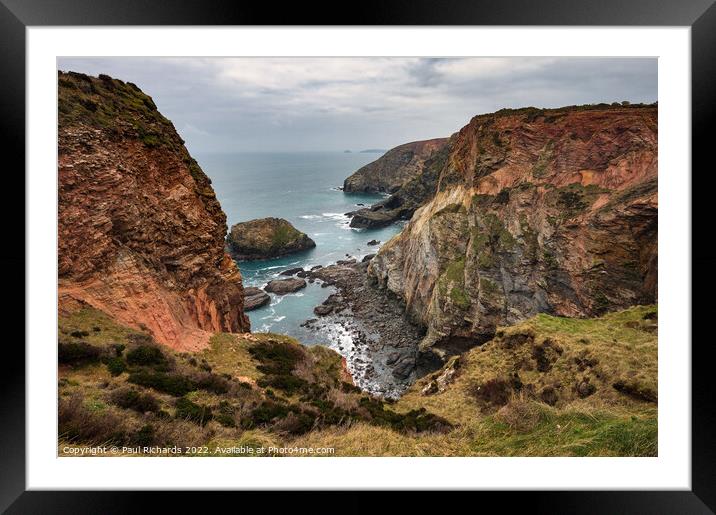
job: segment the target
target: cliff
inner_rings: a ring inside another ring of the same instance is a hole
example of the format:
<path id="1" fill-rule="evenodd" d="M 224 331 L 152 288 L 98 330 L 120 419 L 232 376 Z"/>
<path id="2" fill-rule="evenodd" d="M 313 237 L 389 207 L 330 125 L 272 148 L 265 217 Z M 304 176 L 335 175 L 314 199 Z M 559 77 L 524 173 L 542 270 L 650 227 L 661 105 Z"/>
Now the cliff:
<path id="1" fill-rule="evenodd" d="M 149 331 L 158 342 L 179 349 L 196 349 L 206 345 L 211 332 L 243 332 L 249 330 L 249 322 L 243 312 L 243 291 L 240 272 L 225 251 L 226 220 L 208 178 L 188 152 L 172 124 L 160 114 L 151 98 L 134 85 L 102 75 L 98 78 L 71 72 L 60 73 L 58 79 L 58 178 L 58 264 L 60 309 L 72 305 L 89 305 L 106 313 L 122 324 Z"/>
<path id="2" fill-rule="evenodd" d="M 315 242 L 304 233 L 296 229 L 285 219 L 269 217 L 270 218 L 255 219 L 233 225 L 227 239 L 228 248 L 235 258 L 239 260 L 256 260 L 273 258 L 310 249 L 316 246 Z"/>
<path id="3" fill-rule="evenodd" d="M 440 173 L 446 162 L 449 153 L 450 143 L 454 138 L 430 141 L 441 143 L 423 147 L 425 152 L 421 164 L 412 169 L 412 175 L 408 178 L 386 199 L 374 204 L 369 208 L 361 209 L 351 213 L 352 218 L 349 226 L 359 228 L 375 228 L 385 226 L 398 220 L 407 220 L 411 218 L 416 209 L 432 198 L 435 192 Z"/>
<path id="4" fill-rule="evenodd" d="M 343 187 L 345 192 L 354 193 L 358 192 L 367 193 L 394 193 L 407 181 L 420 174 L 425 160 L 436 150 L 445 144 L 447 140 L 443 138 L 434 139 L 403 144 L 390 150 L 378 159 L 364 166 L 346 179 Z"/>
<path id="5" fill-rule="evenodd" d="M 477 116 L 456 135 L 440 173 L 433 198 L 416 212 L 404 231 L 387 243 L 370 263 L 368 274 L 379 286 L 395 293 L 405 302 L 409 316 L 428 331 L 420 347 L 443 356 L 462 351 L 491 338 L 497 325 L 510 325 L 542 312 L 562 316 L 587 317 L 636 304 L 655 302 L 657 291 L 657 107 L 598 105 L 545 110 L 530 108 Z"/>

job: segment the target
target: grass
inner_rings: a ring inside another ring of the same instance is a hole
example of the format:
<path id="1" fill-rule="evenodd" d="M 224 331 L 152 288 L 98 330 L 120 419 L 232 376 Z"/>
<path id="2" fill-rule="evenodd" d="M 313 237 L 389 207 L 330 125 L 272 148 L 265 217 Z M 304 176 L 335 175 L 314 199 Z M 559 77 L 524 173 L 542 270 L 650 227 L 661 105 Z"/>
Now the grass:
<path id="1" fill-rule="evenodd" d="M 594 319 L 569 319 L 541 314 L 513 327 L 499 328 L 493 340 L 462 355 L 453 380 L 440 392 L 425 396 L 421 392 L 429 378 L 418 380 L 398 402 L 386 404 L 342 383 L 340 356 L 325 347 L 301 347 L 288 337 L 270 334 L 214 335 L 208 348 L 198 354 L 178 354 L 160 347 L 165 361 L 147 349 L 146 335 L 115 326 L 100 312 L 88 309 L 59 319 L 65 332 L 86 331 L 78 340 L 88 340 L 104 354 L 125 360 L 130 356 L 146 356 L 115 377 L 102 362 L 60 367 L 60 443 L 71 447 L 84 444 L 209 445 L 210 455 L 225 456 L 216 447 L 241 446 L 264 451 L 261 455 L 282 455 L 265 451 L 269 446 L 335 447 L 335 456 L 654 456 L 657 451 L 656 327 L 658 314 L 656 306 L 640 306 Z M 156 378 L 174 375 L 188 379 L 196 389 L 186 392 L 156 388 Z M 261 384 L 270 377 L 299 378 L 301 388 Z M 587 377 L 597 390 L 583 399 L 575 387 Z M 152 377 L 151 386 L 128 382 L 133 373 Z M 544 403 L 545 392 L 552 392 L 555 402 Z M 458 267 L 451 268 L 450 277 L 460 276 Z"/>

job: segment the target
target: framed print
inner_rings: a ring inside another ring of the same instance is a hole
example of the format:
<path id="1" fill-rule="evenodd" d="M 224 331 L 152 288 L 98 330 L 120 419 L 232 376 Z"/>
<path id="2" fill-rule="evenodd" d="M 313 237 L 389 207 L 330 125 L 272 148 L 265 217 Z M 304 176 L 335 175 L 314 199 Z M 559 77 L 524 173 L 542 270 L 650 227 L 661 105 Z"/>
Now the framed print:
<path id="1" fill-rule="evenodd" d="M 10 513 L 70 511 L 125 512 L 137 501 L 135 490 L 224 490 L 469 490 L 492 496 L 512 495 L 541 512 L 710 513 L 714 508 L 713 394 L 707 348 L 691 325 L 708 319 L 708 302 L 693 301 L 691 277 L 703 268 L 694 286 L 709 291 L 713 251 L 691 247 L 710 233 L 705 166 L 713 102 L 715 9 L 709 2 L 616 4 L 508 3 L 500 7 L 464 3 L 361 6 L 350 26 L 306 10 L 158 2 L 112 8 L 109 3 L 62 2 L 62 7 L 2 0 L 5 155 L 16 157 L 14 180 L 5 208 L 13 250 L 5 258 L 7 271 L 25 268 L 25 307 L 6 323 L 15 328 L 24 308 L 25 352 L 7 344 L 6 415 L 2 506 Z"/>

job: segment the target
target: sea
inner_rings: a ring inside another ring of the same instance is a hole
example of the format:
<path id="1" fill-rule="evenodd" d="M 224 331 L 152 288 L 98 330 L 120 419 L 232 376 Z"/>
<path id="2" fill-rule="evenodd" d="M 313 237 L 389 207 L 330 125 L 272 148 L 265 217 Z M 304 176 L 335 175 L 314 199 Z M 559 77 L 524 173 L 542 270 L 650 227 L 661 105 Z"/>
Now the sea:
<path id="1" fill-rule="evenodd" d="M 288 268 L 301 267 L 306 269 L 318 265 L 325 266 L 350 257 L 360 260 L 367 254 L 375 253 L 382 245 L 402 229 L 401 223 L 378 229 L 357 229 L 349 227 L 350 218 L 344 214 L 380 200 L 385 196 L 374 194 L 348 194 L 341 190 L 344 179 L 364 165 L 380 157 L 379 153 L 311 152 L 281 153 L 232 153 L 195 155 L 204 172 L 210 177 L 217 196 L 227 217 L 227 225 L 258 218 L 271 217 L 283 218 L 308 235 L 317 243 L 314 249 L 271 260 L 238 262 L 244 285 L 262 287 Z M 307 287 L 292 294 L 282 295 L 271 294 L 270 304 L 248 313 L 253 332 L 272 332 L 291 336 L 305 344 L 339 345 L 347 336 L 340 326 L 317 333 L 300 325 L 308 319 L 315 318 L 313 308 L 321 303 L 335 290 L 331 287 L 322 288 L 318 283 L 309 283 Z M 381 242 L 376 246 L 366 245 L 373 239 Z"/>

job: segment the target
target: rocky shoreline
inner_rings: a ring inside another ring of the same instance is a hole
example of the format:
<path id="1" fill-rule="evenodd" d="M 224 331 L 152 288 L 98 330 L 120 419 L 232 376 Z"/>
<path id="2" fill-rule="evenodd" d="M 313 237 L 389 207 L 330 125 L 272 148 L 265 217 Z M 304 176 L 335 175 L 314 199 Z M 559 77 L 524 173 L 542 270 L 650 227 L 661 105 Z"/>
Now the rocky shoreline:
<path id="1" fill-rule="evenodd" d="M 330 341 L 332 347 L 346 359 L 347 367 L 356 386 L 374 395 L 396 399 L 421 375 L 418 345 L 423 335 L 423 330 L 406 319 L 404 306 L 396 297 L 388 296 L 369 282 L 366 272 L 369 260 L 346 259 L 332 265 L 304 271 L 301 275 L 326 287 L 331 287 L 336 290 L 320 305 L 315 308 L 316 317 L 307 320 L 301 325 Z"/>

